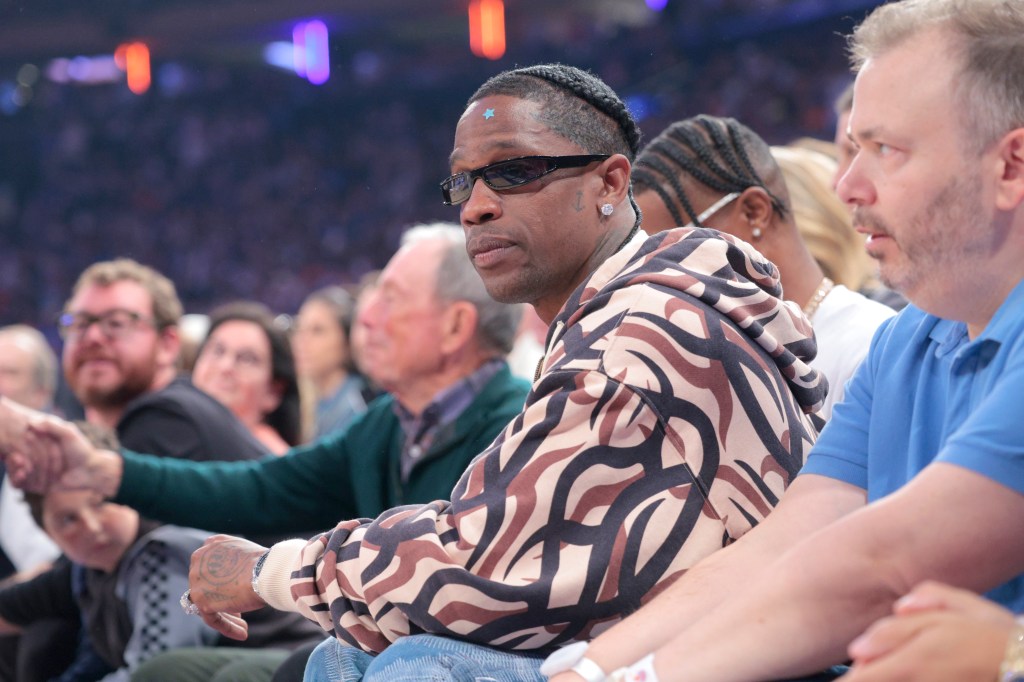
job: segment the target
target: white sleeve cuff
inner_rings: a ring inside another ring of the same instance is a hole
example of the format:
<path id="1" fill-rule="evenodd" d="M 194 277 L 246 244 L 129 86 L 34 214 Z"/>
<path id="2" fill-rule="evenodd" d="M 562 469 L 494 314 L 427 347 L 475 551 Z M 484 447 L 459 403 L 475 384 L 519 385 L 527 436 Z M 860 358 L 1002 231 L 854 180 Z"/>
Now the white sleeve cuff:
<path id="1" fill-rule="evenodd" d="M 309 541 L 302 539 L 294 539 L 277 543 L 271 548 L 259 575 L 260 597 L 269 605 L 278 610 L 285 611 L 298 611 L 297 606 L 291 595 L 291 573 L 298 564 L 300 556 Z"/>

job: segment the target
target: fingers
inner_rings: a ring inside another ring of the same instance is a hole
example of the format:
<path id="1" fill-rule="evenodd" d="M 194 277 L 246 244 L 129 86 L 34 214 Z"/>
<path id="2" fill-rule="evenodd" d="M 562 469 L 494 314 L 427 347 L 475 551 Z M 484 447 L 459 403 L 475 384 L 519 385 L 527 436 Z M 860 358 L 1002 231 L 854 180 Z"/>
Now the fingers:
<path id="1" fill-rule="evenodd" d="M 848 655 L 858 664 L 864 664 L 886 655 L 895 649 L 899 648 L 918 635 L 931 619 L 926 613 L 920 615 L 887 617 L 876 622 L 863 634 L 851 642 L 848 648 Z"/>
<path id="2" fill-rule="evenodd" d="M 204 547 L 216 544 L 235 541 L 241 541 L 239 537 L 225 534 L 215 534 L 206 538 L 203 544 Z"/>
<path id="3" fill-rule="evenodd" d="M 920 584 L 896 603 L 893 611 L 900 616 L 937 610 L 946 610 L 996 622 L 1010 622 L 1013 618 L 1012 613 L 972 592 L 934 581 L 927 581 Z"/>
<path id="4" fill-rule="evenodd" d="M 57 442 L 51 437 L 41 434 L 31 428 L 25 433 L 23 440 L 24 455 L 31 460 L 31 472 L 26 486 L 37 492 L 44 493 L 54 486 L 64 472 L 64 464 L 61 450 Z"/>
<path id="5" fill-rule="evenodd" d="M 916 586 L 913 590 L 897 601 L 894 607 L 894 612 L 898 614 L 907 614 L 925 611 L 949 608 L 951 604 L 956 604 L 960 602 L 965 591 L 934 581 L 925 581 Z"/>
<path id="6" fill-rule="evenodd" d="M 911 661 L 892 656 L 868 663 L 860 662 L 855 662 L 848 673 L 842 676 L 842 682 L 902 682 L 913 679 L 923 679 L 914 675 L 920 674 L 921 670 L 915 670 Z"/>
<path id="7" fill-rule="evenodd" d="M 32 472 L 32 466 L 31 461 L 20 452 L 15 452 L 8 455 L 5 460 L 5 464 L 7 475 L 10 478 L 13 485 L 18 488 L 25 488 Z"/>
<path id="8" fill-rule="evenodd" d="M 204 613 L 199 614 L 205 623 L 229 639 L 240 641 L 247 639 L 248 633 L 248 624 L 237 614 L 222 612 Z"/>

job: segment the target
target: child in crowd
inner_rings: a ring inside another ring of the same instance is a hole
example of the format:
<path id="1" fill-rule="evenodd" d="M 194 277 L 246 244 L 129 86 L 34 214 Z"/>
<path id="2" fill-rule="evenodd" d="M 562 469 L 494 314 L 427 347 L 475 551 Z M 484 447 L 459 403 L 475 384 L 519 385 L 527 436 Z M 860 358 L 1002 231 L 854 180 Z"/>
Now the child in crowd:
<path id="1" fill-rule="evenodd" d="M 60 569 L 0 590 L 0 632 L 12 633 L 46 618 L 79 619 L 83 630 L 75 660 L 57 679 L 61 682 L 114 681 L 128 680 L 132 670 L 153 655 L 172 648 L 213 644 L 218 636 L 199 619 L 185 615 L 175 601 L 187 587 L 190 554 L 201 545 L 209 533 L 198 530 L 158 524 L 141 518 L 134 509 L 104 501 L 97 492 L 84 491 L 53 491 L 44 496 L 25 493 L 34 517 L 65 554 L 58 562 Z M 115 449 L 119 446 L 113 433 L 87 423 L 77 425 L 98 446 Z"/>

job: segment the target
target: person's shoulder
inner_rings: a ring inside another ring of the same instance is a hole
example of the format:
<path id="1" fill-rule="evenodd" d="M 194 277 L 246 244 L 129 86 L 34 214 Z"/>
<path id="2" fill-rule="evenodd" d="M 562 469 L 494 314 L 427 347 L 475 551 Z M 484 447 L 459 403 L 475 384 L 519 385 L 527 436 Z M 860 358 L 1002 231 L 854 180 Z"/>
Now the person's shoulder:
<path id="1" fill-rule="evenodd" d="M 397 418 L 394 412 L 394 397 L 387 393 L 383 393 L 369 403 L 366 410 L 354 416 L 350 422 L 343 428 L 324 435 L 318 440 L 325 441 L 338 439 L 348 433 L 356 434 L 383 428 L 388 428 L 392 424 L 397 425 Z"/>
<path id="2" fill-rule="evenodd" d="M 123 447 L 138 452 L 147 452 L 163 456 L 181 457 L 194 460 L 221 459 L 233 460 L 246 459 L 257 459 L 270 453 L 222 403 L 195 387 L 187 377 L 179 376 L 164 388 L 139 397 L 130 403 L 119 421 L 117 428 Z"/>
<path id="3" fill-rule="evenodd" d="M 178 376 L 166 386 L 158 390 L 147 392 L 135 398 L 127 405 L 122 420 L 146 411 L 159 409 L 163 411 L 186 414 L 199 410 L 206 411 L 219 405 L 213 398 L 196 388 L 186 376 Z"/>
<path id="4" fill-rule="evenodd" d="M 530 382 L 513 374 L 508 364 L 506 362 L 484 386 L 480 393 L 485 395 L 491 393 L 498 396 L 519 395 L 525 396 L 530 390 Z"/>

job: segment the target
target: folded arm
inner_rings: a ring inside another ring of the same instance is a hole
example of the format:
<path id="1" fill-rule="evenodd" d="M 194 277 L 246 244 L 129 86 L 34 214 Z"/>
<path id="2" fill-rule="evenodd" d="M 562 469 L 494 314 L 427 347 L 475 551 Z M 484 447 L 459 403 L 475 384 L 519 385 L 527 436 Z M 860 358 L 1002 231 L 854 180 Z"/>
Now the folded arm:
<path id="1" fill-rule="evenodd" d="M 823 476 L 805 475 L 799 477 L 789 488 L 778 506 L 766 519 L 736 542 L 702 561 L 641 609 L 594 640 L 588 649 L 587 656 L 607 672 L 626 666 L 675 638 L 703 617 L 719 608 L 787 550 L 809 535 L 864 505 L 866 496 L 863 489 Z M 556 682 L 576 682 L 583 679 L 574 673 L 564 673 L 553 678 Z"/>
<path id="2" fill-rule="evenodd" d="M 954 465 L 938 463 L 928 467 L 903 489 L 887 498 L 859 510 L 803 540 L 719 608 L 655 652 L 656 668 L 662 680 L 715 680 L 720 682 L 778 679 L 807 674 L 844 660 L 848 643 L 875 620 L 888 614 L 896 600 L 924 579 L 936 579 L 978 591 L 989 589 L 1017 575 L 1024 564 L 1024 548 L 1018 540 L 1024 533 L 1024 496 L 983 476 Z"/>

